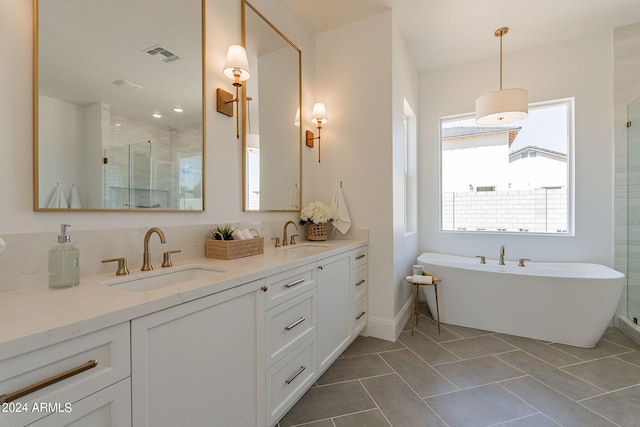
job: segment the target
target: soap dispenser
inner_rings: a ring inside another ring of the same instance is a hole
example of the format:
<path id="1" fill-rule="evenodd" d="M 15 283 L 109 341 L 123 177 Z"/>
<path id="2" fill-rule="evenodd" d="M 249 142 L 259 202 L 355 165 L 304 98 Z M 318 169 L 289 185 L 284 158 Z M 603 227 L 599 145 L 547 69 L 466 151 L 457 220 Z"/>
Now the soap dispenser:
<path id="1" fill-rule="evenodd" d="M 58 237 L 58 244 L 49 251 L 48 262 L 48 267 L 49 289 L 61 289 L 79 286 L 79 250 L 70 243 L 70 237 L 67 230 L 71 225 L 65 224 L 61 224 L 61 233 Z"/>

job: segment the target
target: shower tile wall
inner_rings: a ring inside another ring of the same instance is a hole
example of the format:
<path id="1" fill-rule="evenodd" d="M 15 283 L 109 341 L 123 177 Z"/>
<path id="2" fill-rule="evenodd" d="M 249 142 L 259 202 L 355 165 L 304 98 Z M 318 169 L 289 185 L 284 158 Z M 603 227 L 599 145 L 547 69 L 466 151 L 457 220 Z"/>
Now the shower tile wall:
<path id="1" fill-rule="evenodd" d="M 640 23 L 614 29 L 613 34 L 614 69 L 614 134 L 615 166 L 615 244 L 614 251 L 615 269 L 627 273 L 628 256 L 627 249 L 627 159 L 628 155 L 627 146 L 627 106 L 640 97 Z M 617 316 L 627 317 L 627 289 L 625 288 L 622 299 L 617 311 Z M 640 218 L 640 208 L 636 215 Z M 638 166 L 640 169 L 640 159 L 638 159 Z M 640 258 L 637 263 L 640 264 Z"/>

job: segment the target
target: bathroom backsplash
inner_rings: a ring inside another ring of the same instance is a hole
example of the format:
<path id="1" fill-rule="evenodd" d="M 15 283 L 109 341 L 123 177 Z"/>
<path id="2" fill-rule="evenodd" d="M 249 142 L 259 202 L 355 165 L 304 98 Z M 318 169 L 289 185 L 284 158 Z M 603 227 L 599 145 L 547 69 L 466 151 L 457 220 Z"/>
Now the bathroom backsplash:
<path id="1" fill-rule="evenodd" d="M 117 267 L 116 263 L 102 263 L 103 259 L 127 257 L 128 267 L 131 273 L 139 271 L 143 261 L 143 242 L 146 231 L 153 226 L 127 229 L 92 230 L 74 230 L 72 223 L 69 231 L 71 241 L 80 251 L 80 277 L 114 273 Z M 49 232 L 5 234 L 0 235 L 6 243 L 6 248 L 0 255 L 0 292 L 8 290 L 44 285 L 48 283 L 48 250 L 56 244 L 59 231 L 53 230 Z M 214 223 L 208 224 L 181 226 L 159 226 L 166 235 L 166 244 L 160 244 L 158 236 L 151 236 L 150 243 L 151 264 L 156 268 L 160 268 L 164 251 L 181 249 L 181 253 L 173 254 L 172 259 L 176 261 L 203 257 L 205 252 L 205 241 Z M 255 229 L 264 237 L 266 246 L 272 245 L 271 237 L 282 236 L 283 226 L 286 221 L 278 221 L 229 223 L 237 227 Z M 331 230 L 329 234 L 329 239 L 342 239 L 367 238 L 367 232 L 358 230 L 351 231 L 345 236 Z M 305 228 L 298 225 L 299 229 L 296 233 L 290 228 L 288 234 L 299 234 L 298 241 L 306 240 Z"/>

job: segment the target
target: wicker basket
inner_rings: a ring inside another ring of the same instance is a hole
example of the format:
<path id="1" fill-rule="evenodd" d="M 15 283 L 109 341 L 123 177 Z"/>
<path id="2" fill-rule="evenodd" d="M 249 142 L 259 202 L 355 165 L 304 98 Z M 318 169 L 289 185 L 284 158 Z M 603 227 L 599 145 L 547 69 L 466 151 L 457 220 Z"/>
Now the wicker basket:
<path id="1" fill-rule="evenodd" d="M 322 241 L 327 240 L 327 223 L 313 224 L 315 223 L 309 223 L 307 227 L 307 239 L 310 241 Z"/>
<path id="2" fill-rule="evenodd" d="M 264 253 L 264 237 L 254 237 L 253 239 L 239 240 L 222 240 L 206 239 L 206 257 L 225 260 L 230 260 Z"/>

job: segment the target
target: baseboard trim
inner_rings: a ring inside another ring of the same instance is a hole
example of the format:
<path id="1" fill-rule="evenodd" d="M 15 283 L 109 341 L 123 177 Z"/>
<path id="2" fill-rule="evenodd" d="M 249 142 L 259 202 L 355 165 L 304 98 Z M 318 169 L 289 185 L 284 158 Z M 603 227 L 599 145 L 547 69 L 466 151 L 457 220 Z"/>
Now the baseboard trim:
<path id="1" fill-rule="evenodd" d="M 413 300 L 411 296 L 405 303 L 396 317 L 392 320 L 371 316 L 368 319 L 367 331 L 366 332 L 368 336 L 395 342 L 406 324 L 411 314 Z"/>
<path id="2" fill-rule="evenodd" d="M 616 316 L 614 319 L 614 324 L 634 340 L 640 344 L 640 328 L 636 325 L 632 323 L 629 319 L 624 316 Z"/>

